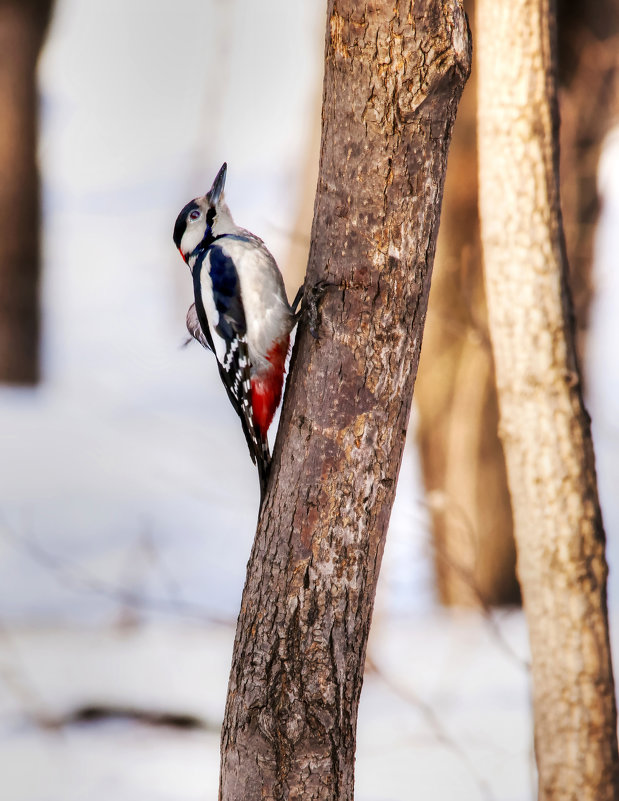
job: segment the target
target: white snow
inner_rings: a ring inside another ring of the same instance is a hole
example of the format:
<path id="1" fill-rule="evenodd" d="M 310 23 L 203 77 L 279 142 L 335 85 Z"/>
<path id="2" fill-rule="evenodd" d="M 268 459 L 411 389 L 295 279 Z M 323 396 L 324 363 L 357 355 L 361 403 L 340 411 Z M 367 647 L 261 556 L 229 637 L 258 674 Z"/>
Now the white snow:
<path id="1" fill-rule="evenodd" d="M 0 692 L 0 773 L 13 801 L 77 801 L 103 798 L 113 788 L 115 801 L 217 799 L 219 728 L 222 719 L 234 628 L 177 621 L 134 626 L 21 628 L 3 638 Z M 412 793 L 438 801 L 458 788 L 460 799 L 523 799 L 529 797 L 531 778 L 531 724 L 528 697 L 528 673 L 521 660 L 526 657 L 526 632 L 521 614 L 508 614 L 501 627 L 515 654 L 500 645 L 490 627 L 476 615 L 433 612 L 424 617 L 399 619 L 377 617 L 368 650 L 372 665 L 366 674 L 359 717 L 356 797 L 362 801 L 409 798 Z M 36 718 L 57 718 L 93 704 L 196 715 L 203 721 L 205 729 L 178 732 L 125 721 L 73 724 L 61 730 L 40 730 Z M 22 685 L 18 688 L 5 678 L 8 664 L 17 668 Z"/>

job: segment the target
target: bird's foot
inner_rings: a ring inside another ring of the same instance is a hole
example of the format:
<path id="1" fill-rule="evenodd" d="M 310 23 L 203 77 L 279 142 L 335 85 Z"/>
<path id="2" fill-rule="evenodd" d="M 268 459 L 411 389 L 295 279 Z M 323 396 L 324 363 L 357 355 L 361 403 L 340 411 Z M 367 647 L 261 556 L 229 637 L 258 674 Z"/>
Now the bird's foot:
<path id="1" fill-rule="evenodd" d="M 319 280 L 310 290 L 308 300 L 306 301 L 307 307 L 308 326 L 311 334 L 314 339 L 318 339 L 318 331 L 321 321 L 321 315 L 319 306 L 328 288 L 331 284 L 324 280 Z"/>
<path id="2" fill-rule="evenodd" d="M 304 286 L 300 287 L 291 306 L 294 316 L 295 323 L 297 323 L 303 314 L 306 314 L 309 329 L 311 334 L 314 339 L 318 339 L 318 330 L 321 320 L 319 305 L 327 290 L 332 284 L 324 280 L 318 280 L 308 291 L 306 295 L 304 291 Z"/>
<path id="3" fill-rule="evenodd" d="M 301 309 L 297 309 L 303 298 L 304 292 L 304 285 L 301 285 L 298 290 L 291 306 L 291 309 L 294 317 L 295 323 L 299 320 L 301 313 Z"/>

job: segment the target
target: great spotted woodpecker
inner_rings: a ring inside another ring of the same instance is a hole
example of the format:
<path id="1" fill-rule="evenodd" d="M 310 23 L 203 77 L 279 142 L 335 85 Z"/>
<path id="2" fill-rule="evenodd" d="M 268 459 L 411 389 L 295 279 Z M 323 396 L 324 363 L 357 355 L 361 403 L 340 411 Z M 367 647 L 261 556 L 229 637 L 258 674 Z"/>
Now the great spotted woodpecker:
<path id="1" fill-rule="evenodd" d="M 221 378 L 234 409 L 239 415 L 252 460 L 258 467 L 262 500 L 266 487 L 270 463 L 267 432 L 281 398 L 285 362 L 289 347 L 289 335 L 296 322 L 296 308 L 300 293 L 292 308 L 288 303 L 282 277 L 274 259 L 261 239 L 235 224 L 223 197 L 227 166 L 224 162 L 207 194 L 191 201 L 182 209 L 175 223 L 173 239 L 192 275 L 195 300 L 187 313 L 187 328 L 192 337 L 215 354 Z"/>

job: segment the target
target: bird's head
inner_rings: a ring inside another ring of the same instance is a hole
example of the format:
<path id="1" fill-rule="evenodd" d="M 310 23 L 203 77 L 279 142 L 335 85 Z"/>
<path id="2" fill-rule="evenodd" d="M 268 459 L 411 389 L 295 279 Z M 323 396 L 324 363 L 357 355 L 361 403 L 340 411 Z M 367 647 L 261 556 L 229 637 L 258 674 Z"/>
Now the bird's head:
<path id="1" fill-rule="evenodd" d="M 224 199 L 224 189 L 227 167 L 225 162 L 220 169 L 208 193 L 189 202 L 182 210 L 178 216 L 174 228 L 173 239 L 183 259 L 187 262 L 190 255 L 200 247 L 207 247 L 217 236 L 233 231 L 235 226 L 228 208 Z"/>

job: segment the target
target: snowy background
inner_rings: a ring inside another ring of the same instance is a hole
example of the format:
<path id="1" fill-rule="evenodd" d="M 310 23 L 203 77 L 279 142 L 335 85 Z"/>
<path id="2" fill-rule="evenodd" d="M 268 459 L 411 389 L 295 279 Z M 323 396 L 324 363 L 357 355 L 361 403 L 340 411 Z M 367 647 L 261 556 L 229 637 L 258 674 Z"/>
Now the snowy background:
<path id="1" fill-rule="evenodd" d="M 300 0 L 233 1 L 59 0 L 39 69 L 43 119 L 39 154 L 44 188 L 44 380 L 36 390 L 0 389 L 0 776 L 6 801 L 191 801 L 217 798 L 219 736 L 236 618 L 257 511 L 258 485 L 237 420 L 221 389 L 213 361 L 198 347 L 181 348 L 192 284 L 170 238 L 176 214 L 189 199 L 206 191 L 224 159 L 229 165 L 226 195 L 237 221 L 264 237 L 285 273 L 291 298 L 301 279 L 298 266 L 286 272 L 309 241 L 298 222 L 317 166 L 316 118 L 322 71 L 324 4 Z M 439 610 L 434 602 L 427 519 L 412 436 L 402 469 L 380 584 L 359 721 L 357 800 L 392 801 L 406 798 L 519 801 L 535 797 L 525 625 L 518 611 L 487 616 Z M 600 173 L 605 199 L 588 376 L 611 565 L 611 603 L 617 599 L 619 507 L 614 486 L 619 470 L 617 269 L 619 202 L 619 140 L 610 138 Z M 108 720 L 86 719 L 85 706 L 117 710 Z M 152 724 L 157 715 L 183 717 L 186 728 Z M 122 713 L 143 710 L 144 721 Z"/>

